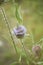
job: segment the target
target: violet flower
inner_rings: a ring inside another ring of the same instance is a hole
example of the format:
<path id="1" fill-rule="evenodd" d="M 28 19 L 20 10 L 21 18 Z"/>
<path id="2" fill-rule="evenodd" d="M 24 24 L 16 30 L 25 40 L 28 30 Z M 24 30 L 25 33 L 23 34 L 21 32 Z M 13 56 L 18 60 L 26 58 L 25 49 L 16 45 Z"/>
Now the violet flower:
<path id="1" fill-rule="evenodd" d="M 15 35 L 19 38 L 23 38 L 25 36 L 26 32 L 26 28 L 24 26 L 20 25 L 19 26 L 14 28 L 13 31 Z"/>

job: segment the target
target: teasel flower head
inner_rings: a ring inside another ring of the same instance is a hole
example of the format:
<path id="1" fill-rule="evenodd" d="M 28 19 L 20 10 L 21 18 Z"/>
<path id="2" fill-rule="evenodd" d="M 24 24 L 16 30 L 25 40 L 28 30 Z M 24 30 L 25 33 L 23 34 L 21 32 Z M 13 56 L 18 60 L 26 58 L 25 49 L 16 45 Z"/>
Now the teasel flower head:
<path id="1" fill-rule="evenodd" d="M 23 38 L 24 37 L 26 33 L 26 29 L 25 26 L 21 25 L 19 25 L 19 26 L 14 28 L 13 31 L 17 38 Z"/>

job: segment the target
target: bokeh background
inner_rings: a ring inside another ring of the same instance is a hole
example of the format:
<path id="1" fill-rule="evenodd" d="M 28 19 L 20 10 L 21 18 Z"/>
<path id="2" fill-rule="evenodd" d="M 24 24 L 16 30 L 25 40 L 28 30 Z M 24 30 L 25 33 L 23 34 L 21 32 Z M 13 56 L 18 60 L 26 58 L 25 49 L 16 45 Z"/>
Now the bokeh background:
<path id="1" fill-rule="evenodd" d="M 30 34 L 32 33 L 33 37 L 35 43 L 33 44 L 37 44 L 37 42 L 41 39 L 43 40 L 43 0 L 22 0 L 22 3 L 19 3 L 19 1 L 17 2 L 20 4 L 21 8 L 21 11 L 23 19 L 23 24 L 27 29 L 27 33 Z M 12 40 L 10 36 L 9 30 L 5 22 L 2 14 L 0 10 L 0 65 L 12 65 L 10 64 L 14 65 L 12 64 L 14 61 L 18 61 L 19 55 L 17 54 L 16 53 L 13 45 Z M 17 20 L 15 16 L 15 12 L 16 8 L 15 5 L 15 1 L 13 0 L 5 0 L 3 4 L 3 1 L 0 5 L 1 8 L 2 6 L 5 10 L 6 15 L 9 23 L 10 24 L 10 28 L 11 30 L 16 26 L 17 22 Z M 31 50 L 32 46 L 33 46 L 32 39 L 29 37 L 25 37 L 24 40 L 24 45 L 26 48 Z M 16 46 L 19 54 L 22 52 L 20 52 L 22 47 L 20 41 L 19 41 L 16 39 L 15 38 L 13 35 L 15 42 Z M 43 42 L 41 41 L 42 42 L 38 43 L 39 44 L 42 46 L 43 49 Z M 43 57 L 40 59 L 43 60 Z M 18 65 L 20 64 L 15 64 Z M 24 65 L 26 65 L 25 63 Z M 1 0 L 0 1 L 1 3 Z"/>

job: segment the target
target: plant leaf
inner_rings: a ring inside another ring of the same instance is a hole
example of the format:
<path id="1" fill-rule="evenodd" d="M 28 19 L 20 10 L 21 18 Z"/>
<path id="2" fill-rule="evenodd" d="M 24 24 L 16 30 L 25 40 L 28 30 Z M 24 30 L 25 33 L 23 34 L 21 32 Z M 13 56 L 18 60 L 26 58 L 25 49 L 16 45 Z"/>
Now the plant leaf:
<path id="1" fill-rule="evenodd" d="M 16 6 L 16 14 L 15 12 L 18 23 L 22 23 L 23 20 L 21 14 L 19 7 L 20 6 Z"/>

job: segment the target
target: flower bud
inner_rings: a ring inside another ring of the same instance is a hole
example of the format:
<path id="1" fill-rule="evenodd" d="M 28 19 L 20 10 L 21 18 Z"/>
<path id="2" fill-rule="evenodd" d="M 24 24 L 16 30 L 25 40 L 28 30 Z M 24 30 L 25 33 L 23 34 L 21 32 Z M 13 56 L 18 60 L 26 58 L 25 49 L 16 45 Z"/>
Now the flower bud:
<path id="1" fill-rule="evenodd" d="M 19 38 L 23 38 L 26 33 L 26 28 L 23 26 L 21 25 L 16 28 L 13 29 L 15 30 L 13 30 L 15 35 Z"/>
<path id="2" fill-rule="evenodd" d="M 33 52 L 36 57 L 39 57 L 41 53 L 41 47 L 38 45 L 34 46 L 33 45 L 32 50 Z"/>

